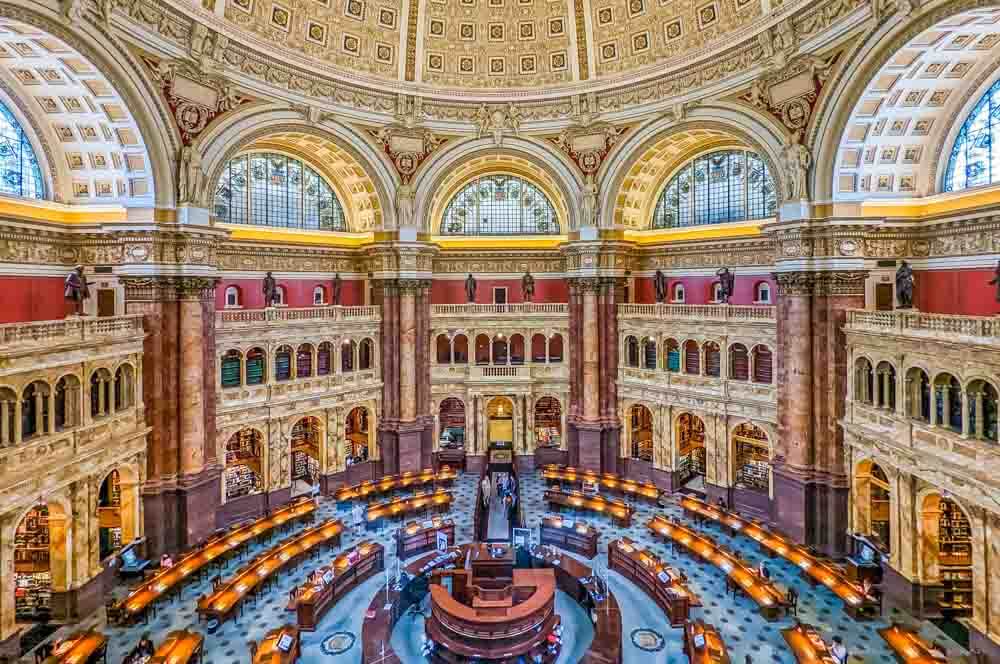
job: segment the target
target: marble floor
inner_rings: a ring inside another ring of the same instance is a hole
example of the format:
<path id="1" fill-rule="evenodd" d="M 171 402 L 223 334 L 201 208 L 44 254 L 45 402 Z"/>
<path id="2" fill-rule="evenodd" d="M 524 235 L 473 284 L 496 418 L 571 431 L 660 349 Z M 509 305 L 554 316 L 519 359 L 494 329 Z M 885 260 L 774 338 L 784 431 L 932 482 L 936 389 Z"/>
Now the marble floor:
<path id="1" fill-rule="evenodd" d="M 793 663 L 795 659 L 787 649 L 779 630 L 795 623 L 792 617 L 770 624 L 761 618 L 748 598 L 733 599 L 725 594 L 722 572 L 685 555 L 671 555 L 669 547 L 647 536 L 645 524 L 654 513 L 666 513 L 683 520 L 681 509 L 673 501 L 665 508 L 639 503 L 631 529 L 618 529 L 602 517 L 580 515 L 603 532 L 598 548 L 605 552 L 589 563 L 605 575 L 607 542 L 625 534 L 685 571 L 705 606 L 692 613 L 719 627 L 734 663 Z M 827 639 L 840 633 L 851 652 L 851 664 L 890 664 L 895 661 L 877 631 L 886 621 L 856 622 L 845 615 L 842 603 L 824 587 L 811 587 L 797 574 L 797 568 L 779 558 L 768 561 L 773 580 L 784 589 L 792 585 L 800 592 L 799 620 L 817 626 Z M 624 661 L 628 664 L 680 664 L 688 661 L 681 651 L 680 630 L 670 628 L 662 611 L 634 585 L 612 571 L 608 580 L 622 610 Z M 247 641 L 260 639 L 268 630 L 295 618 L 286 608 L 287 592 L 303 581 L 312 566 L 305 564 L 283 575 L 272 591 L 255 606 L 248 606 L 242 616 L 206 634 L 205 661 L 210 664 L 248 663 Z M 317 631 L 304 636 L 301 662 L 360 662 L 360 631 L 364 613 L 374 594 L 382 589 L 386 579 L 381 574 L 358 587 L 328 612 Z M 118 664 L 145 631 L 158 644 L 170 630 L 189 628 L 206 632 L 206 623 L 199 624 L 195 610 L 196 598 L 210 589 L 208 580 L 185 588 L 181 598 L 161 606 L 148 625 L 125 627 L 105 626 L 103 609 L 84 622 L 100 628 L 110 637 L 108 662 Z M 594 636 L 587 615 L 564 594 L 557 597 L 558 610 L 566 626 L 562 662 L 575 662 Z M 471 540 L 476 477 L 465 473 L 455 484 L 451 517 L 455 520 L 457 542 Z M 404 616 L 393 633 L 392 646 L 405 662 L 422 662 L 419 652 L 422 616 Z M 543 498 L 544 484 L 536 474 L 527 474 L 521 480 L 521 497 L 528 524 L 537 533 L 538 522 L 547 513 Z M 391 527 L 372 534 L 357 528 L 344 534 L 344 548 L 367 538 L 387 544 L 387 565 L 394 569 L 396 562 L 391 540 Z M 749 539 L 724 535 L 719 529 L 707 524 L 704 530 L 755 563 L 762 557 Z M 348 512 L 338 512 L 333 500 L 322 500 L 319 518 L 348 517 Z M 943 633 L 926 621 L 919 624 L 926 637 L 951 645 Z M 917 624 L 911 617 L 898 613 L 885 617 Z M 955 644 L 950 652 L 955 662 L 964 652 Z M 254 546 L 250 555 L 263 551 L 265 545 Z"/>

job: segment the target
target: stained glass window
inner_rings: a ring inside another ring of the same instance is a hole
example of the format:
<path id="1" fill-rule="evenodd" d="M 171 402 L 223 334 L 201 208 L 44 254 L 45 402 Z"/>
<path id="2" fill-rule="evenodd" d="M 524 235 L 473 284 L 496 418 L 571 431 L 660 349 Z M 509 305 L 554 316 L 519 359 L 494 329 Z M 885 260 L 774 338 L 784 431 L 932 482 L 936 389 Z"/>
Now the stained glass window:
<path id="1" fill-rule="evenodd" d="M 1000 81 L 992 85 L 975 106 L 961 128 L 951 152 L 943 184 L 944 191 L 955 191 L 977 186 L 1000 182 L 1000 150 L 993 150 L 994 137 L 1000 138 Z"/>
<path id="2" fill-rule="evenodd" d="M 6 106 L 0 103 L 0 193 L 22 197 L 40 199 L 44 197 L 44 189 L 40 170 L 34 152 L 28 139 L 18 122 Z"/>
<path id="3" fill-rule="evenodd" d="M 441 234 L 447 235 L 559 234 L 559 226 L 553 206 L 543 192 L 533 184 L 516 176 L 500 174 L 480 177 L 463 187 L 448 204 L 441 223 Z"/>
<path id="4" fill-rule="evenodd" d="M 263 152 L 241 155 L 229 161 L 217 184 L 215 196 L 215 213 L 219 221 L 237 224 L 248 224 L 319 230 L 347 231 L 344 209 L 329 184 L 314 170 L 297 159 L 280 154 Z"/>
<path id="5" fill-rule="evenodd" d="M 768 218 L 777 215 L 776 187 L 765 162 L 757 153 L 740 150 L 721 150 L 698 157 L 681 168 L 671 179 L 661 194 L 654 209 L 652 228 L 667 228 Z"/>

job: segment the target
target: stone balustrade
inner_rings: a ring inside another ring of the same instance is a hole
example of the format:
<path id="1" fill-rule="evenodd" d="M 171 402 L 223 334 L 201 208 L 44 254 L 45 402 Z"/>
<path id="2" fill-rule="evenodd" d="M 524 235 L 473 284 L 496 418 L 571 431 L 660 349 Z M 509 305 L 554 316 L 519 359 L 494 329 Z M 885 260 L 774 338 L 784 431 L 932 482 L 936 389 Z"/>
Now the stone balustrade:
<path id="1" fill-rule="evenodd" d="M 41 348 L 48 350 L 85 343 L 108 342 L 131 339 L 143 335 L 142 315 L 125 315 L 110 317 L 73 317 L 61 320 L 56 320 L 0 324 L 0 352 L 9 353 Z"/>
<path id="2" fill-rule="evenodd" d="M 545 316 L 550 317 L 568 316 L 568 305 L 564 303 L 525 303 L 503 304 L 454 304 L 432 305 L 431 317 L 487 317 L 492 319 L 498 316 L 527 317 Z"/>
<path id="3" fill-rule="evenodd" d="M 670 319 L 700 321 L 704 320 L 732 322 L 750 322 L 775 323 L 775 306 L 760 306 L 717 304 L 696 305 L 690 304 L 618 304 L 618 315 L 620 319 Z"/>
<path id="4" fill-rule="evenodd" d="M 216 313 L 216 327 L 223 329 L 275 326 L 292 323 L 315 322 L 319 323 L 345 321 L 352 322 L 378 322 L 381 318 L 381 307 L 373 305 L 365 306 L 330 306 L 299 308 L 275 307 L 260 309 L 221 310 Z"/>
<path id="5" fill-rule="evenodd" d="M 897 335 L 927 337 L 953 340 L 957 337 L 962 337 L 964 341 L 972 341 L 993 345 L 1000 344 L 1000 317 L 965 316 L 927 313 L 912 310 L 876 311 L 854 309 L 848 310 L 845 330 L 853 332 L 882 332 Z"/>

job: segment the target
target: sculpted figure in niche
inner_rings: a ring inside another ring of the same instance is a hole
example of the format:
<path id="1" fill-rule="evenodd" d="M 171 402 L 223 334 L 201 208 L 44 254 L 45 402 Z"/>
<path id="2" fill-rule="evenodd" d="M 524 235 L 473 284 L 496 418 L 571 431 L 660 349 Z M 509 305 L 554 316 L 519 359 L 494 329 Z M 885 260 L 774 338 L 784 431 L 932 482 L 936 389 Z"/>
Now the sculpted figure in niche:
<path id="1" fill-rule="evenodd" d="M 1000 262 L 999 260 L 995 269 L 995 275 L 994 279 L 989 282 L 989 285 L 993 285 L 996 286 L 996 301 L 1000 303 Z"/>
<path id="2" fill-rule="evenodd" d="M 72 303 L 73 309 L 72 314 L 79 316 L 83 316 L 83 306 L 84 302 L 90 295 L 87 280 L 84 273 L 84 269 L 82 265 L 78 265 L 66 276 L 64 287 L 64 299 Z"/>
<path id="3" fill-rule="evenodd" d="M 811 155 L 807 147 L 801 143 L 802 133 L 800 129 L 792 134 L 791 143 L 786 147 L 784 155 L 785 165 L 789 187 L 789 199 L 801 199 L 807 197 L 807 176 L 811 163 Z"/>
<path id="4" fill-rule="evenodd" d="M 195 202 L 198 198 L 200 192 L 201 170 L 201 161 L 200 154 L 190 146 L 185 146 L 181 152 L 181 161 L 178 174 L 178 201 L 182 203 L 189 202 Z"/>
<path id="5" fill-rule="evenodd" d="M 337 272 L 332 281 L 332 304 L 336 306 L 340 305 L 342 284 L 342 280 Z"/>
<path id="6" fill-rule="evenodd" d="M 396 201 L 397 205 L 398 227 L 409 227 L 413 225 L 414 209 L 414 193 L 412 185 L 404 183 L 398 187 Z"/>
<path id="7" fill-rule="evenodd" d="M 596 225 L 598 189 L 592 173 L 586 176 L 585 184 L 581 189 L 581 218 L 580 227 L 591 226 Z"/>
<path id="8" fill-rule="evenodd" d="M 277 284 L 271 272 L 268 271 L 263 281 L 263 291 L 265 302 L 265 307 L 270 307 L 275 306 L 278 302 L 278 293 Z"/>
<path id="9" fill-rule="evenodd" d="M 728 267 L 723 267 L 715 273 L 719 277 L 720 289 L 720 302 L 728 304 L 730 299 L 734 292 L 735 280 L 735 275 L 730 271 Z"/>
<path id="10" fill-rule="evenodd" d="M 467 300 L 468 303 L 474 303 L 476 294 L 477 286 L 476 280 L 470 272 L 465 282 L 465 288 Z"/>
<path id="11" fill-rule="evenodd" d="M 667 292 L 667 279 L 661 270 L 657 270 L 654 277 L 655 298 L 657 303 L 662 303 L 665 301 Z"/>
<path id="12" fill-rule="evenodd" d="M 530 272 L 526 272 L 522 278 L 522 289 L 524 301 L 529 302 L 533 302 L 534 290 L 534 279 Z"/>
<path id="13" fill-rule="evenodd" d="M 898 308 L 907 309 L 913 307 L 913 300 L 914 280 L 913 271 L 909 264 L 904 260 L 897 270 L 895 278 L 896 288 L 897 304 Z"/>

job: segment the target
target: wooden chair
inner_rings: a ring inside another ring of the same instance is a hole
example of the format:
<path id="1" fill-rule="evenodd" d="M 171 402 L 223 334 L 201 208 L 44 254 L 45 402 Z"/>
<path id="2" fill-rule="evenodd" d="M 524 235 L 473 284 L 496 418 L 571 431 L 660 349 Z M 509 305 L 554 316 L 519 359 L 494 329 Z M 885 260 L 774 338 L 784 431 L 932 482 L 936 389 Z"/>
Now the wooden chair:
<path id="1" fill-rule="evenodd" d="M 112 598 L 105 601 L 105 607 L 107 620 L 109 624 L 118 624 L 122 622 L 124 613 L 124 609 Z"/>
<path id="2" fill-rule="evenodd" d="M 250 660 L 251 664 L 252 664 L 256 656 L 258 648 L 258 643 L 253 640 L 248 641 L 248 649 L 250 656 Z"/>
<path id="3" fill-rule="evenodd" d="M 798 615 L 797 610 L 798 594 L 796 590 L 790 587 L 787 592 L 786 597 L 787 608 L 785 613 L 793 614 L 797 617 Z"/>
<path id="4" fill-rule="evenodd" d="M 211 579 L 211 582 L 213 591 L 217 591 L 221 587 L 222 583 L 222 575 L 217 575 Z"/>

